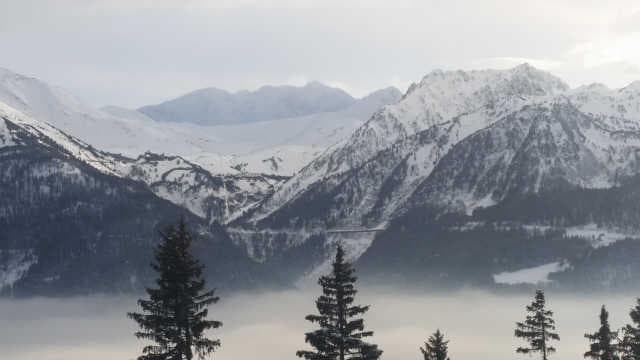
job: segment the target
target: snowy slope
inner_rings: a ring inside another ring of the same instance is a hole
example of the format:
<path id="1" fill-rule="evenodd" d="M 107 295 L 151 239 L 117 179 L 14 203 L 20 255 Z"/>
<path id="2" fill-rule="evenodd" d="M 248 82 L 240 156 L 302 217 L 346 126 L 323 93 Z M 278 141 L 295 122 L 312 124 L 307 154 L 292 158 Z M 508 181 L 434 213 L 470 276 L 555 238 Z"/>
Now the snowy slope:
<path id="1" fill-rule="evenodd" d="M 151 153 L 146 153 L 133 160 L 120 161 L 117 165 L 117 172 L 121 176 L 144 182 L 157 195 L 189 210 L 196 215 L 206 219 L 215 220 L 223 223 L 254 206 L 274 191 L 284 178 L 276 176 L 260 174 L 240 174 L 216 175 L 212 174 L 205 169 L 178 156 L 170 156 Z"/>
<path id="2" fill-rule="evenodd" d="M 640 123 L 636 120 L 640 119 L 640 81 L 636 81 L 625 87 L 620 89 L 610 89 L 601 84 L 594 84 L 580 87 L 571 91 L 567 95 L 573 104 L 585 113 L 594 117 L 603 126 L 611 127 L 612 130 L 616 130 L 625 131 L 630 130 L 634 131 L 640 129 Z"/>
<path id="3" fill-rule="evenodd" d="M 580 112 L 568 98 L 560 98 L 524 107 L 462 141 L 442 158 L 433 172 L 419 187 L 412 196 L 409 206 L 442 206 L 450 210 L 470 213 L 478 206 L 484 207 L 498 203 L 506 197 L 560 188 L 567 185 L 573 185 L 582 188 L 610 188 L 640 172 L 640 166 L 635 155 L 640 149 L 640 132 L 621 128 L 612 123 L 602 126 L 598 118 Z"/>
<path id="4" fill-rule="evenodd" d="M 351 101 L 337 111 L 311 114 L 305 116 L 235 125 L 205 126 L 188 123 L 156 122 L 141 112 L 115 107 L 95 109 L 83 103 L 65 91 L 35 79 L 0 69 L 0 101 L 35 119 L 49 123 L 68 134 L 72 135 L 99 149 L 132 157 L 148 152 L 177 155 L 203 166 L 213 174 L 263 173 L 290 176 L 330 145 L 348 136 L 358 127 L 377 109 L 387 104 L 396 102 L 401 96 L 398 90 L 393 88 L 381 90 L 361 99 Z"/>
<path id="5" fill-rule="evenodd" d="M 22 129 L 36 138 L 41 139 L 40 143 L 47 146 L 58 146 L 64 150 L 67 154 L 93 167 L 103 173 L 111 175 L 116 175 L 117 171 L 115 166 L 116 160 L 108 155 L 94 148 L 78 139 L 68 135 L 47 123 L 36 120 L 5 104 L 0 101 L 0 116 L 3 120 L 0 126 L 0 138 L 3 138 L 3 146 L 20 145 L 20 141 L 12 130 L 8 126 L 9 123 L 18 126 Z"/>
<path id="6" fill-rule="evenodd" d="M 446 203 L 448 207 L 469 213 L 478 206 L 487 206 L 498 203 L 506 196 L 516 193 L 538 192 L 545 188 L 557 187 L 559 181 L 583 188 L 611 188 L 640 173 L 640 164 L 636 155 L 640 149 L 640 81 L 623 88 L 612 90 L 598 84 L 581 87 L 549 100 L 540 100 L 513 113 L 470 137 L 446 155 L 438 165 L 438 170 L 425 181 L 413 196 L 414 204 L 441 204 Z"/>
<path id="7" fill-rule="evenodd" d="M 100 152 L 48 125 L 26 116 L 4 104 L 0 104 L 0 176 L 0 220 L 2 227 L 0 234 L 0 296 L 67 295 L 113 292 L 140 292 L 150 281 L 148 267 L 153 246 L 157 243 L 158 233 L 169 223 L 182 216 L 203 241 L 198 242 L 198 252 L 207 263 L 207 269 L 213 269 L 218 283 L 237 284 L 251 268 L 251 262 L 228 241 L 228 237 L 216 227 L 155 195 L 147 184 L 120 175 L 119 170 L 131 165 L 132 160 Z M 166 166 L 156 166 L 162 171 L 170 171 L 174 164 L 160 159 Z"/>
<path id="8" fill-rule="evenodd" d="M 258 173 L 292 175 L 330 147 L 349 137 L 376 110 L 385 105 L 393 103 L 400 99 L 401 95 L 396 88 L 388 88 L 373 93 L 347 108 L 337 112 L 328 112 L 293 118 L 237 125 L 220 125 L 212 129 L 221 140 L 213 150 L 215 152 L 205 152 L 188 156 L 189 159 L 208 168 L 225 167 L 218 162 L 228 162 L 230 167 L 244 164 L 247 171 Z M 222 158 L 215 154 L 228 154 Z"/>
<path id="9" fill-rule="evenodd" d="M 130 112 L 127 117 L 114 116 L 106 112 L 88 106 L 61 88 L 51 86 L 37 79 L 16 74 L 4 69 L 0 69 L 0 101 L 39 121 L 46 122 L 65 132 L 74 136 L 99 149 L 129 156 L 136 156 L 146 151 L 174 153 L 173 149 L 185 152 L 199 151 L 200 145 L 197 138 L 189 142 L 190 133 L 186 133 L 175 128 L 160 126 L 150 119 L 144 116 L 131 116 Z"/>
<path id="10" fill-rule="evenodd" d="M 147 185 L 156 195 L 184 208 L 203 218 L 223 222 L 257 203 L 273 191 L 278 184 L 284 180 L 283 177 L 255 174 L 214 175 L 201 167 L 178 156 L 169 156 L 150 153 L 146 153 L 134 159 L 100 151 L 46 123 L 38 121 L 0 102 L 0 145 L 5 147 L 22 145 L 15 129 L 11 130 L 10 126 L 16 126 L 38 140 L 42 145 L 61 149 L 67 157 L 79 160 L 104 174 L 140 181 Z"/>

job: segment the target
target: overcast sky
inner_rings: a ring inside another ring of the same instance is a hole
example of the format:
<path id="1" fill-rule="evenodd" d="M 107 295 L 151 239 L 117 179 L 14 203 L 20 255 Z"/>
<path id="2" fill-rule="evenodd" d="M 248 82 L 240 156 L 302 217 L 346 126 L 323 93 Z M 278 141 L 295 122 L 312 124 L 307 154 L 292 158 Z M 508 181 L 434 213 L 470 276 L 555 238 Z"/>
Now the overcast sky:
<path id="1" fill-rule="evenodd" d="M 503 68 L 526 62 L 559 75 L 574 86 L 599 81 L 615 88 L 640 78 L 640 1 L 636 0 L 482 0 L 365 0 L 361 1 L 333 0 L 312 1 L 308 0 L 147 0 L 0 0 L 0 66 L 64 87 L 96 106 L 110 104 L 132 107 L 158 102 L 198 88 L 213 86 L 229 90 L 254 89 L 265 84 L 303 84 L 312 79 L 340 87 L 357 96 L 382 87 L 393 85 L 405 90 L 408 85 L 433 69 Z"/>

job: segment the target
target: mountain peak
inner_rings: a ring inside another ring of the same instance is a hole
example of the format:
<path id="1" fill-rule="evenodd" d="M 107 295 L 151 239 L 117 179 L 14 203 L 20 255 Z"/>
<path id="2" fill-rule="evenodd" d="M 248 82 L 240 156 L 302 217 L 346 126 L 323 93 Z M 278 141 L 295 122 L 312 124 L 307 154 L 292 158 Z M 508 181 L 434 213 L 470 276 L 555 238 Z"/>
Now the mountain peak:
<path id="1" fill-rule="evenodd" d="M 448 93 L 473 92 L 483 88 L 489 88 L 493 91 L 504 91 L 529 93 L 533 95 L 556 94 L 567 92 L 571 88 L 562 80 L 548 72 L 538 69 L 527 63 L 505 70 L 476 70 L 466 71 L 462 70 L 446 71 L 436 69 L 425 75 L 418 84 L 412 84 L 405 97 L 419 88 L 433 89 L 429 92 L 437 91 L 444 95 Z"/>
<path id="2" fill-rule="evenodd" d="M 393 98 L 399 100 L 402 96 L 402 92 L 397 88 L 393 86 L 388 87 L 376 90 L 368 94 L 361 98 L 361 100 L 376 98 Z"/>
<path id="3" fill-rule="evenodd" d="M 312 80 L 312 81 L 307 82 L 304 87 L 311 88 L 309 87 L 326 88 L 331 88 L 331 86 L 325 85 L 325 84 L 321 82 L 316 80 Z"/>
<path id="4" fill-rule="evenodd" d="M 523 63 L 518 65 L 511 69 L 514 71 L 517 72 L 526 72 L 541 71 L 527 62 L 525 62 Z"/>

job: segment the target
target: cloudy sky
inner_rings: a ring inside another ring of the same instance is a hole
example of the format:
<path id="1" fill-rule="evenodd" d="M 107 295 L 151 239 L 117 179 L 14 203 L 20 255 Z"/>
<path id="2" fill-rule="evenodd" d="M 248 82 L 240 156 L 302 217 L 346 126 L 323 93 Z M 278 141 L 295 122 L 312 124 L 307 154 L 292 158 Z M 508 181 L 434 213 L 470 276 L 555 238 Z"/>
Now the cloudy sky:
<path id="1" fill-rule="evenodd" d="M 62 86 L 95 105 L 113 104 L 132 107 L 161 101 L 197 88 L 213 86 L 229 90 L 254 89 L 265 84 L 302 84 L 313 79 L 341 87 L 358 97 L 378 88 L 393 85 L 405 90 L 408 85 L 433 69 L 503 68 L 526 62 L 557 74 L 574 86 L 586 83 L 601 82 L 613 87 L 619 87 L 640 78 L 640 2 L 636 0 L 482 0 L 367 0 L 359 1 L 337 0 L 146 0 L 0 0 L 0 66 Z"/>

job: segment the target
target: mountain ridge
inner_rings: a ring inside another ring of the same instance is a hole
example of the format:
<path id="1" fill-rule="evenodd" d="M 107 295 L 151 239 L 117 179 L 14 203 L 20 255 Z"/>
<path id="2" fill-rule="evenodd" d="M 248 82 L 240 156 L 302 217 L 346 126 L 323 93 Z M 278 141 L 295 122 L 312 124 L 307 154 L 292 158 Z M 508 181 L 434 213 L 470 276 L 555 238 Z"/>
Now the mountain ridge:
<path id="1" fill-rule="evenodd" d="M 311 82 L 301 87 L 287 85 L 275 86 L 263 86 L 254 91 L 243 90 L 233 93 L 216 88 L 209 88 L 199 89 L 173 99 L 158 104 L 139 107 L 139 111 L 158 121 L 190 122 L 198 124 L 209 125 L 237 124 L 309 115 L 314 113 L 338 111 L 354 104 L 356 99 L 341 89 L 330 87 L 318 82 Z"/>

